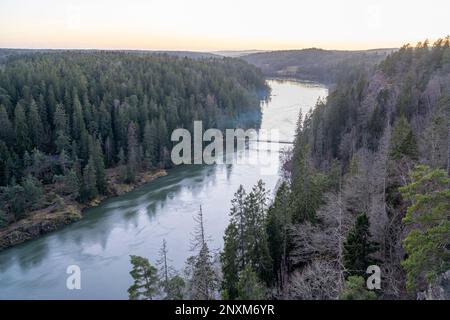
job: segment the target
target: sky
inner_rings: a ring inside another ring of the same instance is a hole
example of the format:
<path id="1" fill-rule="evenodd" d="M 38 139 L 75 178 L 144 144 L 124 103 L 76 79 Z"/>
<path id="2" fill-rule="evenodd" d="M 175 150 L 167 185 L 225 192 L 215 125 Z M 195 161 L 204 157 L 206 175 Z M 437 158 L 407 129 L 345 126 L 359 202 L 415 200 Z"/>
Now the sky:
<path id="1" fill-rule="evenodd" d="M 256 49 L 263 50 L 296 49 L 315 47 L 330 49 L 360 49 L 398 47 L 406 43 L 415 43 L 427 38 L 431 40 L 450 34 L 450 0 L 417 1 L 413 0 L 313 0 L 309 1 L 295 0 L 81 0 L 0 0 L 0 48 L 72 48 L 178 50 L 209 51 L 222 50 L 245 50 Z"/>

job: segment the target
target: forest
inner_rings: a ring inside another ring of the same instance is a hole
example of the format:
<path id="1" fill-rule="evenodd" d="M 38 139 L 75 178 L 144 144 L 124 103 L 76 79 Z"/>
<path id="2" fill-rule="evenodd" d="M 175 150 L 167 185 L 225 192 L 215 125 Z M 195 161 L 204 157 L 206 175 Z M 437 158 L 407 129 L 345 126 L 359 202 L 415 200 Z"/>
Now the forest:
<path id="1" fill-rule="evenodd" d="M 166 299 L 295 299 L 318 300 L 431 299 L 448 299 L 444 286 L 450 267 L 450 37 L 431 43 L 424 41 L 414 47 L 406 45 L 383 60 L 372 70 L 356 67 L 340 82 L 325 101 L 319 101 L 313 111 L 299 116 L 294 149 L 284 157 L 283 178 L 272 201 L 261 180 L 250 190 L 238 189 L 231 204 L 229 225 L 224 233 L 224 247 L 218 255 L 213 254 L 208 245 L 201 207 L 197 217 L 197 227 L 194 238 L 195 254 L 186 261 L 186 270 L 174 271 L 167 263 L 168 252 L 164 242 L 156 268 L 145 258 L 130 257 L 133 268 L 131 274 L 135 282 L 129 291 L 131 299 L 162 297 Z M 376 266 L 381 277 L 378 288 L 370 291 L 366 285 L 368 266 Z"/>
<path id="2" fill-rule="evenodd" d="M 326 100 L 318 101 L 314 109 L 298 118 L 294 148 L 283 156 L 282 176 L 273 200 L 262 179 L 249 191 L 240 186 L 230 204 L 229 224 L 225 231 L 223 248 L 218 252 L 209 247 L 207 226 L 204 221 L 208 214 L 200 207 L 195 217 L 192 254 L 181 271 L 172 269 L 167 243 L 163 241 L 157 262 L 135 255 L 130 256 L 132 284 L 128 291 L 129 299 L 303 299 L 307 300 L 366 299 L 444 299 L 442 287 L 450 265 L 450 42 L 449 36 L 432 44 L 426 41 L 391 52 L 378 53 L 363 63 L 340 62 L 324 79 L 326 65 L 297 75 L 336 83 Z M 111 193 L 112 177 L 132 186 L 142 173 L 170 167 L 171 133 L 175 128 L 191 128 L 194 120 L 202 120 L 205 126 L 219 129 L 256 125 L 261 117 L 260 98 L 268 91 L 262 71 L 240 59 L 199 57 L 195 60 L 178 55 L 91 51 L 21 52 L 17 54 L 7 51 L 0 62 L 0 231 L 32 216 L 37 211 L 87 203 Z M 378 266 L 381 279 L 379 289 L 369 290 L 366 285 L 368 266 Z"/>
<path id="3" fill-rule="evenodd" d="M 138 52 L 84 51 L 53 51 L 1 50 L 0 75 L 0 228 L 31 216 L 33 212 L 45 208 L 65 208 L 68 204 L 86 203 L 111 193 L 111 172 L 120 183 L 133 184 L 141 173 L 172 166 L 170 159 L 171 142 L 170 133 L 176 128 L 191 128 L 194 120 L 202 120 L 205 126 L 219 129 L 240 127 L 259 122 L 260 116 L 259 101 L 268 89 L 261 73 L 258 69 L 239 59 L 198 57 L 194 59 L 164 54 L 142 54 Z"/>
<path id="4" fill-rule="evenodd" d="M 285 162 L 285 180 L 278 190 L 275 199 L 261 215 L 266 233 L 258 238 L 267 241 L 252 258 L 245 258 L 247 250 L 242 250 L 242 236 L 229 236 L 240 229 L 241 223 L 232 221 L 225 237 L 224 257 L 232 256 L 244 258 L 244 262 L 230 273 L 227 269 L 232 259 L 224 259 L 224 283 L 228 293 L 234 292 L 249 266 L 273 297 L 293 299 L 374 299 L 439 298 L 439 290 L 433 290 L 433 286 L 438 287 L 443 273 L 450 270 L 450 38 L 446 37 L 430 45 L 427 40 L 414 47 L 407 45 L 390 55 L 373 70 L 355 66 L 345 79 L 339 82 L 326 101 L 319 101 L 314 110 L 299 119 L 294 149 L 289 160 Z M 369 265 L 379 265 L 381 276 L 381 288 L 372 292 L 366 289 L 366 270 Z M 252 209 L 264 206 L 261 200 L 259 206 L 248 205 Z M 239 190 L 235 199 L 241 198 Z"/>
<path id="5" fill-rule="evenodd" d="M 334 84 L 344 78 L 347 73 L 352 71 L 356 67 L 370 70 L 383 60 L 396 49 L 377 49 L 361 51 L 350 51 L 328 50 L 313 48 L 308 49 L 296 50 L 283 50 L 268 52 L 259 52 L 246 55 L 240 58 L 256 66 L 262 70 L 264 74 L 274 77 L 290 77 L 310 81 L 315 81 L 327 84 Z"/>

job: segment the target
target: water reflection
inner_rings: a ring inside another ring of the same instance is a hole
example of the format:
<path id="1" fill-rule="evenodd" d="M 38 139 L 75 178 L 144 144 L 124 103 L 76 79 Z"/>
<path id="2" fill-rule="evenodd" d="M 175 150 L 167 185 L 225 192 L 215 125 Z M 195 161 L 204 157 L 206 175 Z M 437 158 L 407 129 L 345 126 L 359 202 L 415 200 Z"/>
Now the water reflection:
<path id="1" fill-rule="evenodd" d="M 202 205 L 206 220 L 206 229 L 211 238 L 210 248 L 218 249 L 222 246 L 223 232 L 227 225 L 230 200 L 241 183 L 248 190 L 262 177 L 268 189 L 274 190 L 278 179 L 278 170 L 265 174 L 261 166 L 250 163 L 242 164 L 205 166 L 193 165 L 173 169 L 168 176 L 159 179 L 128 194 L 107 201 L 98 207 L 88 210 L 82 220 L 61 230 L 0 253 L 0 299 L 24 298 L 29 299 L 127 299 L 127 289 L 131 283 L 129 257 L 130 253 L 145 256 L 155 261 L 163 238 L 167 240 L 170 258 L 176 268 L 180 269 L 189 254 L 191 233 L 194 223 L 192 217 Z M 326 89 L 293 82 L 270 81 L 273 97 L 262 106 L 263 115 L 261 127 L 268 130 L 278 128 L 281 132 L 280 138 L 286 140 L 293 139 L 298 111 L 311 108 L 319 96 L 326 96 Z M 65 286 L 67 265 L 78 264 L 82 272 L 82 290 L 67 290 Z M 279 153 L 249 147 L 249 156 L 253 158 L 268 159 L 278 167 Z M 235 158 L 244 156 L 239 153 Z"/>

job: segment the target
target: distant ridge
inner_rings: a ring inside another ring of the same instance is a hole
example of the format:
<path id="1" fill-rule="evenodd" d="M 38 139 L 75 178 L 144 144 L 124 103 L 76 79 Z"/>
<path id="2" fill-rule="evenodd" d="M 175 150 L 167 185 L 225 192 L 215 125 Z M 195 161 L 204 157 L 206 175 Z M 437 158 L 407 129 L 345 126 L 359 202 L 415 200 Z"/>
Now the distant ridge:
<path id="1" fill-rule="evenodd" d="M 291 77 L 328 83 L 334 83 L 343 74 L 355 66 L 359 66 L 363 68 L 370 68 L 376 65 L 397 49 L 393 48 L 388 48 L 365 50 L 352 51 L 348 50 L 327 50 L 315 48 L 298 50 L 285 50 L 254 53 L 239 57 L 242 59 L 258 67 L 267 75 L 272 76 Z"/>
<path id="2" fill-rule="evenodd" d="M 240 57 L 252 54 L 259 53 L 267 52 L 267 50 L 258 50 L 255 49 L 251 50 L 230 50 L 216 51 L 210 52 L 213 54 L 228 57 Z"/>
<path id="3" fill-rule="evenodd" d="M 154 55 L 163 54 L 171 56 L 181 57 L 185 57 L 193 59 L 212 58 L 222 58 L 223 56 L 207 52 L 187 51 L 156 50 L 140 50 L 118 49 L 44 49 L 46 48 L 41 49 L 11 48 L 0 48 L 0 61 L 6 57 L 13 54 L 20 54 L 35 53 L 62 52 L 66 51 L 79 52 L 114 52 L 127 53 L 141 55 Z"/>

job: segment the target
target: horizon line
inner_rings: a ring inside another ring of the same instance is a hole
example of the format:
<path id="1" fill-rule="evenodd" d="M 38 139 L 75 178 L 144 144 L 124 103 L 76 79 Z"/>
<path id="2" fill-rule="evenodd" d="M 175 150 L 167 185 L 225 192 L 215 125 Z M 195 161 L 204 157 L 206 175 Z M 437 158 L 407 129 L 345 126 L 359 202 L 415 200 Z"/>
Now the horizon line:
<path id="1" fill-rule="evenodd" d="M 362 51 L 385 50 L 395 50 L 401 47 L 377 47 L 366 49 L 327 49 L 319 47 L 307 47 L 292 49 L 224 49 L 216 50 L 218 49 L 210 50 L 182 49 L 159 49 L 137 48 L 75 48 L 73 47 L 69 48 L 59 47 L 55 48 L 49 47 L 41 47 L 37 48 L 27 47 L 0 47 L 0 50 L 38 50 L 71 51 L 138 51 L 169 52 L 181 52 L 204 53 L 236 52 L 256 52 L 254 53 L 263 52 L 288 51 L 292 51 L 311 50 L 311 49 L 328 51 Z"/>

